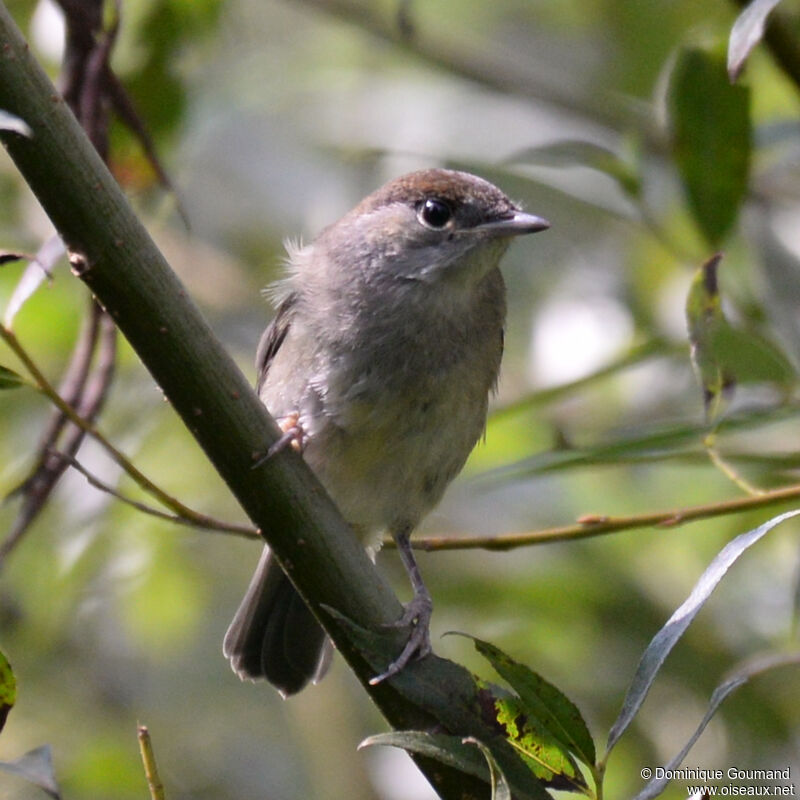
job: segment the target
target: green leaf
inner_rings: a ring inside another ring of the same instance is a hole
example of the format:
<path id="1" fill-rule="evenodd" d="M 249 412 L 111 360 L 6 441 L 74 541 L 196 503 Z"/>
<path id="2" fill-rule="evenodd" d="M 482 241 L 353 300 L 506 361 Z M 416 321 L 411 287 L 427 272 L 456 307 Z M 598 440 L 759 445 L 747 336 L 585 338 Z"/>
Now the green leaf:
<path id="1" fill-rule="evenodd" d="M 734 375 L 725 371 L 714 343 L 720 337 L 720 332 L 727 324 L 722 310 L 718 287 L 718 267 L 723 255 L 718 253 L 706 262 L 695 274 L 687 296 L 686 313 L 692 363 L 702 389 L 707 418 L 711 423 L 718 417 L 725 396 L 732 392 L 735 382 Z"/>
<path id="2" fill-rule="evenodd" d="M 51 751 L 49 745 L 44 745 L 28 752 L 14 762 L 0 762 L 0 771 L 19 776 L 30 783 L 40 788 L 56 800 L 60 800 L 61 796 L 54 772 Z"/>
<path id="3" fill-rule="evenodd" d="M 512 796 L 510 787 L 501 769 L 497 763 L 489 747 L 473 737 L 467 737 L 462 740 L 464 744 L 476 746 L 483 754 L 489 767 L 491 790 L 491 800 L 512 800 Z"/>
<path id="4" fill-rule="evenodd" d="M 401 648 L 399 630 L 388 627 L 380 631 L 367 630 L 334 608 L 327 606 L 322 606 L 323 610 L 334 618 L 342 627 L 349 640 L 357 649 L 359 653 L 374 671 L 376 675 L 380 673 L 392 662 Z M 399 674 L 393 677 L 393 683 L 399 684 L 398 690 L 403 692 L 403 685 L 409 680 L 404 669 Z"/>
<path id="5" fill-rule="evenodd" d="M 624 430 L 616 432 L 605 442 L 581 448 L 565 448 L 548 451 L 478 474 L 473 480 L 477 484 L 491 484 L 559 471 L 581 469 L 595 465 L 613 463 L 650 463 L 673 458 L 691 459 L 699 454 L 703 463 L 707 463 L 707 454 L 698 443 L 708 431 L 705 423 L 701 424 L 680 422 L 640 429 L 634 426 L 631 434 Z M 789 404 L 776 407 L 751 411 L 729 416 L 720 422 L 720 429 L 729 432 L 754 430 L 762 426 L 780 422 L 798 417 L 798 410 Z M 783 466 L 795 467 L 796 456 L 792 454 L 780 459 Z"/>
<path id="6" fill-rule="evenodd" d="M 679 753 L 667 763 L 661 773 L 647 784 L 644 789 L 635 796 L 634 800 L 651 800 L 663 792 L 670 780 L 667 776 L 679 767 L 684 759 L 705 729 L 724 700 L 734 691 L 754 677 L 769 671 L 786 666 L 800 666 L 800 651 L 791 653 L 779 653 L 757 658 L 732 671 L 714 690 L 709 701 L 708 709 L 698 726 Z"/>
<path id="7" fill-rule="evenodd" d="M 607 147 L 589 141 L 569 139 L 538 147 L 529 148 L 512 156 L 509 161 L 565 167 L 584 166 L 605 174 L 614 179 L 625 194 L 632 198 L 638 198 L 641 194 L 641 177 L 637 166 Z"/>
<path id="8" fill-rule="evenodd" d="M 515 661 L 502 651 L 489 643 L 473 638 L 476 649 L 489 661 L 498 674 L 506 680 L 517 693 L 522 703 L 520 711 L 540 723 L 543 730 L 588 766 L 594 766 L 596 756 L 594 744 L 587 726 L 578 709 L 560 690 L 526 666 Z"/>
<path id="9" fill-rule="evenodd" d="M 790 361 L 777 346 L 752 332 L 736 328 L 729 323 L 722 310 L 718 284 L 718 268 L 722 254 L 717 254 L 706 262 L 698 271 L 692 283 L 687 297 L 686 312 L 692 362 L 702 388 L 708 421 L 713 422 L 719 415 L 723 402 L 730 394 L 734 386 L 740 383 L 769 382 L 788 388 L 796 381 L 796 373 Z"/>
<path id="10" fill-rule="evenodd" d="M 16 700 L 16 679 L 10 664 L 1 650 L 0 652 L 0 730 L 2 730 L 8 715 Z"/>
<path id="11" fill-rule="evenodd" d="M 753 0 L 750 4 L 744 9 L 734 23 L 729 39 L 727 64 L 729 77 L 732 82 L 738 78 L 752 49 L 756 46 L 763 36 L 766 20 L 771 11 L 777 6 L 780 0 Z"/>
<path id="12" fill-rule="evenodd" d="M 736 328 L 726 323 L 714 335 L 712 345 L 723 370 L 734 376 L 737 383 L 768 382 L 787 387 L 793 384 L 797 377 L 795 370 L 790 361 L 776 345 L 753 332 Z"/>
<path id="13" fill-rule="evenodd" d="M 585 787 L 585 781 L 570 755 L 568 749 L 548 728 L 530 707 L 520 697 L 512 696 L 495 696 L 494 703 L 497 722 L 503 727 L 507 740 L 520 754 L 536 777 L 548 785 L 557 789 L 582 791 Z"/>
<path id="14" fill-rule="evenodd" d="M 496 753 L 484 743 L 474 739 L 463 739 L 457 736 L 416 731 L 397 731 L 371 736 L 360 743 L 359 749 L 374 745 L 384 745 L 402 748 L 409 752 L 428 757 L 485 781 L 498 788 L 508 783 L 495 758 Z M 549 796 L 530 775 L 525 782 L 514 782 L 514 796 L 523 800 L 548 800 Z M 478 744 L 486 756 L 485 760 L 470 744 Z M 503 800 L 503 794 L 492 795 L 498 800 Z M 492 762 L 486 754 L 487 750 L 491 754 Z"/>
<path id="15" fill-rule="evenodd" d="M 6 111 L 0 109 L 0 131 L 8 131 L 29 138 L 33 136 L 32 130 L 26 122 L 18 117 Z"/>
<path id="16" fill-rule="evenodd" d="M 17 373 L 10 369 L 0 365 L 0 390 L 19 388 L 20 387 L 26 385 L 25 379 Z"/>
<path id="17" fill-rule="evenodd" d="M 439 762 L 489 782 L 490 778 L 490 768 L 485 760 L 475 749 L 464 743 L 461 737 L 443 734 L 433 734 L 421 731 L 395 731 L 387 733 L 377 734 L 366 738 L 358 745 L 358 749 L 377 745 L 397 747 L 416 754 L 436 759 Z"/>
<path id="18" fill-rule="evenodd" d="M 729 83 L 724 53 L 718 50 L 689 47 L 679 52 L 670 80 L 667 102 L 676 163 L 686 191 L 693 216 L 703 235 L 712 247 L 717 247 L 734 224 L 747 188 L 752 145 L 752 132 L 749 111 L 749 92 L 747 88 Z"/>
<path id="19" fill-rule="evenodd" d="M 457 664 L 430 654 L 425 660 L 435 660 L 437 666 L 434 672 L 416 669 L 418 662 L 413 662 L 386 682 L 408 701 L 436 719 L 443 729 L 468 732 L 479 714 L 484 719 L 489 730 L 495 730 L 493 700 L 480 692 L 474 676 Z M 402 630 L 387 627 L 379 633 L 366 630 L 333 608 L 324 605 L 320 607 L 341 626 L 354 647 L 376 673 L 383 670 L 399 651 L 398 636 L 402 639 Z M 491 744 L 494 754 L 513 790 L 515 797 L 548 800 L 549 796 L 518 752 L 499 734 Z M 485 764 L 478 758 L 481 765 L 485 771 Z M 482 776 L 488 778 L 488 772 L 484 771 Z M 473 757 L 478 755 L 471 749 Z"/>
<path id="20" fill-rule="evenodd" d="M 779 515 L 756 528 L 738 536 L 727 544 L 712 561 L 700 577 L 687 598 L 652 639 L 642 656 L 618 717 L 609 734 L 606 753 L 606 759 L 638 712 L 666 658 L 709 598 L 714 590 L 740 556 L 775 527 L 783 522 L 800 514 L 799 508 Z"/>
<path id="21" fill-rule="evenodd" d="M 16 315 L 25 303 L 36 291 L 43 282 L 52 276 L 54 268 L 66 251 L 65 245 L 58 235 L 53 235 L 41 246 L 24 271 L 9 300 L 3 318 L 3 324 L 10 328 Z"/>

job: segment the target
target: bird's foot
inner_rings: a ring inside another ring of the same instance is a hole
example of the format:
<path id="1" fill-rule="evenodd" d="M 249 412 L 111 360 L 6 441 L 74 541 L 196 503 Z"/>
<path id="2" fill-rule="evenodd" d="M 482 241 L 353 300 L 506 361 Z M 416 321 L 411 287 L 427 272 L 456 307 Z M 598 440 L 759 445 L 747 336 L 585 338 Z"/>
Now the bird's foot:
<path id="1" fill-rule="evenodd" d="M 253 468 L 254 469 L 262 465 L 267 461 L 290 446 L 298 453 L 302 453 L 308 439 L 308 437 L 299 421 L 300 413 L 293 413 L 280 420 L 278 424 L 283 433 L 268 449 L 265 455 L 261 457 L 254 463 Z"/>
<path id="2" fill-rule="evenodd" d="M 413 599 L 405 605 L 403 614 L 395 623 L 388 623 L 387 627 L 405 627 L 409 625 L 413 625 L 410 635 L 403 649 L 399 655 L 387 668 L 384 672 L 370 679 L 370 685 L 376 685 L 397 674 L 406 667 L 411 660 L 421 658 L 429 654 L 432 650 L 430 639 L 430 622 L 433 608 L 431 596 L 426 591 L 416 593 Z"/>

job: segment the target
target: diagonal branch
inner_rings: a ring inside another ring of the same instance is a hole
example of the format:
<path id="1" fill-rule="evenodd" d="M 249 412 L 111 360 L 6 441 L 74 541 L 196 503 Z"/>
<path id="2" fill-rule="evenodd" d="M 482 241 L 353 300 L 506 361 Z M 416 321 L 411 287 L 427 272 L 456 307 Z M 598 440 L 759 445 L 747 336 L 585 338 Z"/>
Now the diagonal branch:
<path id="1" fill-rule="evenodd" d="M 477 686 L 468 671 L 432 654 L 413 663 L 400 674 L 374 687 L 368 681 L 375 673 L 375 654 L 396 653 L 409 632 L 393 627 L 403 608 L 302 458 L 290 448 L 253 470 L 253 465 L 281 435 L 278 427 L 222 346 L 130 208 L 122 192 L 35 60 L 4 6 L 0 2 L 0 107 L 28 123 L 32 137 L 0 130 L 0 139 L 65 241 L 73 270 L 106 308 L 253 522 L 261 530 L 286 572 L 384 715 L 395 728 L 417 730 L 443 729 L 486 741 L 497 741 L 493 720 L 483 716 Z M 486 783 L 420 756 L 416 761 L 443 799 L 486 795 Z M 499 741 L 498 758 L 505 772 L 531 775 L 507 742 Z M 539 783 L 529 784 L 517 796 L 546 796 Z"/>

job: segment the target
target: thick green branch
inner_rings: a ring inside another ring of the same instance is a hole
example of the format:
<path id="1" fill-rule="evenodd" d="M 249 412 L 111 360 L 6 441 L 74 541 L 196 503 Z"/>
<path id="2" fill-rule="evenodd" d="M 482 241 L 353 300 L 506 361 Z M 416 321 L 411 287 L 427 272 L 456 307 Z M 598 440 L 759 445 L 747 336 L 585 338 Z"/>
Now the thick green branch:
<path id="1" fill-rule="evenodd" d="M 85 282 L 114 319 L 253 522 L 259 527 L 294 582 L 394 728 L 426 729 L 440 723 L 460 734 L 486 739 L 494 734 L 472 701 L 474 686 L 465 670 L 433 656 L 414 663 L 397 678 L 373 688 L 367 684 L 375 670 L 355 648 L 353 633 L 341 620 L 345 618 L 372 632 L 401 616 L 401 606 L 303 460 L 289 450 L 255 470 L 251 466 L 279 436 L 278 429 L 235 364 L 231 360 L 128 205 L 125 198 L 65 104 L 30 53 L 4 6 L 0 3 L 0 108 L 24 120 L 33 132 L 31 138 L 3 130 L 0 138 L 69 248 L 73 272 Z M 485 784 L 422 758 L 418 763 L 443 797 L 484 796 Z M 334 609 L 342 616 L 337 618 L 327 610 Z M 396 631 L 395 645 L 404 634 Z M 430 698 L 439 698 L 435 709 Z"/>

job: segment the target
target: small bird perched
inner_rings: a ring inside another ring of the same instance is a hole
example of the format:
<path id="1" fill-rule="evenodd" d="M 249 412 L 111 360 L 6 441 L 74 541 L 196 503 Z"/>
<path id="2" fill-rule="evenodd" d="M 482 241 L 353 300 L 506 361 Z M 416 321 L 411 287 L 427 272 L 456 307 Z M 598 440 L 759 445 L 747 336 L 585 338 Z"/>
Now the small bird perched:
<path id="1" fill-rule="evenodd" d="M 257 356 L 258 395 L 286 433 L 279 442 L 296 444 L 343 514 L 368 547 L 385 529 L 392 533 L 415 592 L 397 625 L 414 625 L 406 647 L 373 683 L 397 673 L 413 658 L 430 653 L 429 624 L 433 604 L 422 579 L 409 542 L 411 531 L 439 500 L 485 429 L 489 395 L 496 385 L 503 348 L 505 289 L 498 265 L 513 236 L 545 230 L 549 222 L 520 210 L 494 185 L 468 173 L 431 168 L 402 176 L 378 189 L 337 222 L 324 229 L 309 247 L 288 247 L 288 275 L 271 289 L 278 312 L 262 337 Z M 222 650 L 241 679 L 267 678 L 286 697 L 322 675 L 329 659 L 326 635 L 266 547 L 246 594 L 226 634 Z"/>

